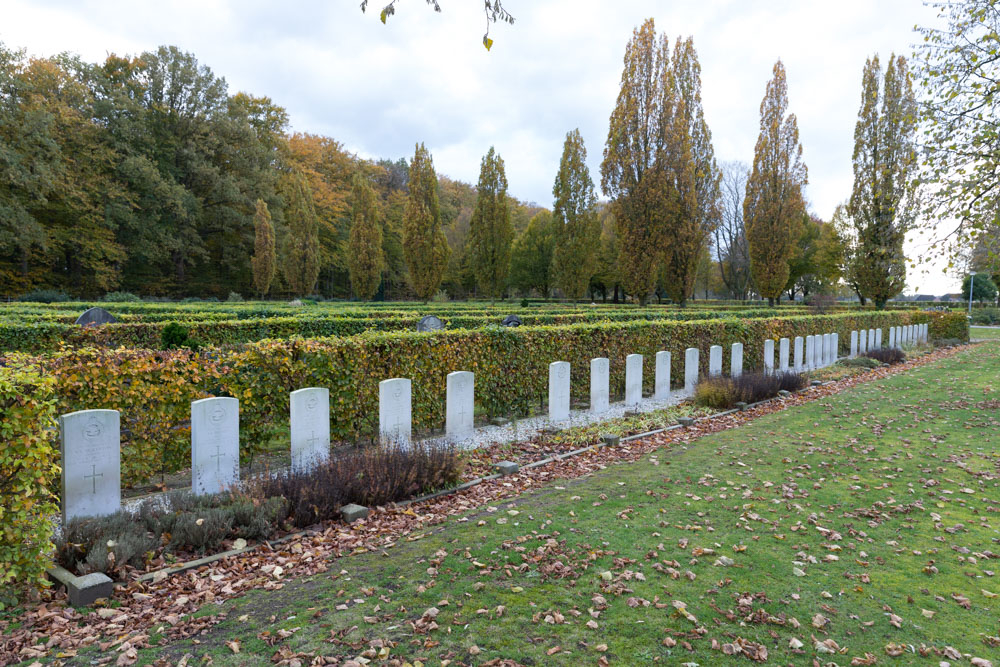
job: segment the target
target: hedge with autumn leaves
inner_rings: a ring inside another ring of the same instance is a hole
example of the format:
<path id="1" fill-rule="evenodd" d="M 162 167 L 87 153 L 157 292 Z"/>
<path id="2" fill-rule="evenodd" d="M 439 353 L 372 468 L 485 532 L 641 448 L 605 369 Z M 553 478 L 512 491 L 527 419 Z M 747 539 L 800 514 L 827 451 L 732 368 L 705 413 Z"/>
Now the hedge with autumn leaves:
<path id="1" fill-rule="evenodd" d="M 929 322 L 932 337 L 969 339 L 964 315 L 891 311 L 802 317 L 581 324 L 558 327 L 493 328 L 433 333 L 371 333 L 345 338 L 270 340 L 249 344 L 238 350 L 166 351 L 91 348 L 69 349 L 35 359 L 54 383 L 60 413 L 97 408 L 117 409 L 122 413 L 122 482 L 129 485 L 188 466 L 190 459 L 189 402 L 211 395 L 227 395 L 240 399 L 241 452 L 245 458 L 257 454 L 274 436 L 286 437 L 290 391 L 316 385 L 330 389 L 332 438 L 345 442 L 365 441 L 377 432 L 378 381 L 393 377 L 407 377 L 413 380 L 413 423 L 418 432 L 443 428 L 447 373 L 468 369 L 476 374 L 476 400 L 479 410 L 489 416 L 515 416 L 542 409 L 547 395 L 548 363 L 558 360 L 570 361 L 574 399 L 586 400 L 589 390 L 589 360 L 604 355 L 611 360 L 612 393 L 623 394 L 625 357 L 633 352 L 646 356 L 645 380 L 648 390 L 653 382 L 652 361 L 657 350 L 672 352 L 673 387 L 682 382 L 684 349 L 698 346 L 704 371 L 710 346 L 744 342 L 745 368 L 761 368 L 764 339 L 837 332 L 845 353 L 850 330 Z M 11 363 L 26 363 L 27 357 L 11 357 Z"/>
<path id="2" fill-rule="evenodd" d="M 59 512 L 55 493 L 59 472 L 57 451 L 54 442 L 56 407 L 54 396 L 55 381 L 29 368 L 13 369 L 0 367 L 0 493 L 0 590 L 26 587 L 43 580 L 52 550 L 50 518 Z"/>

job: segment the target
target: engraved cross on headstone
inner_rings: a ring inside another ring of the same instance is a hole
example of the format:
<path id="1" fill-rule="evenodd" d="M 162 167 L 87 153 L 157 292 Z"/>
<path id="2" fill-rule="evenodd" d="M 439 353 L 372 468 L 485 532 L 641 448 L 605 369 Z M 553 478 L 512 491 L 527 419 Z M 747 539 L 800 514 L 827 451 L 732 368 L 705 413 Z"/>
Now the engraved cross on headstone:
<path id="1" fill-rule="evenodd" d="M 98 477 L 103 478 L 104 474 L 102 473 L 96 473 L 96 464 L 92 464 L 92 475 L 85 475 L 84 479 L 92 479 L 92 493 L 96 495 L 96 480 Z"/>
<path id="2" fill-rule="evenodd" d="M 217 444 L 216 449 L 217 449 L 217 453 L 209 456 L 212 458 L 216 458 L 217 464 L 217 471 L 221 471 L 221 459 L 224 455 L 221 452 L 221 445 Z"/>

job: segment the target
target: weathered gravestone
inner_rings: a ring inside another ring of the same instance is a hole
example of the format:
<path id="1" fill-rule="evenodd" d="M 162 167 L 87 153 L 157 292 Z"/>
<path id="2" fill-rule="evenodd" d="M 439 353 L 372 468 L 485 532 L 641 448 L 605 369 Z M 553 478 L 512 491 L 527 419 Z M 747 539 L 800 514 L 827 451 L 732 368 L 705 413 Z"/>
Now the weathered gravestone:
<path id="1" fill-rule="evenodd" d="M 722 372 L 722 347 L 717 345 L 710 346 L 709 367 L 709 376 L 712 377 L 721 376 Z"/>
<path id="2" fill-rule="evenodd" d="M 417 325 L 417 332 L 430 332 L 442 330 L 444 329 L 444 324 L 441 319 L 433 315 L 429 315 L 422 318 Z"/>
<path id="3" fill-rule="evenodd" d="M 117 319 L 106 310 L 100 307 L 92 307 L 79 316 L 74 323 L 81 326 L 94 326 L 112 323 L 116 323 Z"/>
<path id="4" fill-rule="evenodd" d="M 472 437 L 474 432 L 474 412 L 475 408 L 474 389 L 474 373 L 467 371 L 456 371 L 448 374 L 446 381 L 446 435 L 451 442 L 462 442 Z"/>
<path id="5" fill-rule="evenodd" d="M 830 363 L 836 363 L 839 357 L 839 333 L 835 332 L 836 333 L 831 334 L 831 349 L 832 357 Z"/>
<path id="6" fill-rule="evenodd" d="M 380 440 L 385 444 L 396 444 L 403 447 L 408 447 L 411 441 L 412 433 L 412 387 L 411 380 L 406 378 L 392 378 L 379 382 L 379 424 Z"/>
<path id="7" fill-rule="evenodd" d="M 685 352 L 685 379 L 684 390 L 686 394 L 690 395 L 694 393 L 698 381 L 699 373 L 699 348 L 687 348 Z"/>
<path id="8" fill-rule="evenodd" d="M 883 344 L 883 328 L 879 328 L 875 330 L 875 345 L 876 349 L 882 348 Z"/>
<path id="9" fill-rule="evenodd" d="M 505 327 L 518 327 L 522 325 L 522 320 L 516 315 L 511 314 L 503 318 L 501 325 Z"/>
<path id="10" fill-rule="evenodd" d="M 859 354 L 864 355 L 868 350 L 868 343 L 867 330 L 861 329 L 859 332 Z"/>
<path id="11" fill-rule="evenodd" d="M 549 369 L 549 384 L 548 389 L 549 411 L 549 419 L 554 422 L 561 421 L 569 418 L 570 412 L 570 363 L 565 361 L 550 362 Z"/>
<path id="12" fill-rule="evenodd" d="M 897 348 L 896 341 L 896 327 L 889 327 L 888 346 L 893 349 Z"/>
<path id="13" fill-rule="evenodd" d="M 859 347 L 859 335 L 857 330 L 852 330 L 851 334 L 850 343 L 850 347 L 849 358 L 853 358 L 858 355 Z"/>
<path id="14" fill-rule="evenodd" d="M 609 360 L 606 358 L 593 358 L 590 363 L 590 411 L 594 414 L 601 414 L 607 411 L 609 407 Z"/>
<path id="15" fill-rule="evenodd" d="M 654 398 L 658 400 L 662 400 L 669 397 L 670 389 L 671 355 L 670 351 L 658 351 L 655 356 Z"/>
<path id="16" fill-rule="evenodd" d="M 735 378 L 742 375 L 743 359 L 743 343 L 734 343 L 731 348 L 731 356 L 730 373 L 731 377 Z"/>
<path id="17" fill-rule="evenodd" d="M 626 358 L 625 401 L 626 407 L 632 407 L 636 406 L 641 402 L 642 394 L 643 358 L 640 354 L 629 354 Z"/>
<path id="18" fill-rule="evenodd" d="M 120 479 L 120 416 L 117 410 L 85 410 L 62 415 L 60 419 L 62 466 L 62 519 L 64 524 L 77 517 L 105 516 L 119 511 L 121 506 Z"/>
<path id="19" fill-rule="evenodd" d="M 828 334 L 823 334 L 823 365 L 827 366 L 833 363 L 832 334 L 826 333 Z"/>
<path id="20" fill-rule="evenodd" d="M 790 342 L 788 338 L 781 338 L 779 342 L 779 371 L 784 372 L 789 372 L 789 352 Z"/>
<path id="21" fill-rule="evenodd" d="M 805 338 L 806 345 L 805 362 L 805 368 L 808 370 L 814 369 L 815 352 L 816 344 L 816 336 L 810 335 Z"/>
<path id="22" fill-rule="evenodd" d="M 774 339 L 766 339 L 764 342 L 763 365 L 765 374 L 774 374 Z"/>
<path id="23" fill-rule="evenodd" d="M 239 481 L 239 401 L 234 397 L 213 397 L 195 401 L 191 403 L 192 493 L 199 495 L 218 493 L 236 486 Z"/>
<path id="24" fill-rule="evenodd" d="M 794 370 L 800 373 L 803 369 L 803 339 L 800 335 L 794 338 Z"/>
<path id="25" fill-rule="evenodd" d="M 290 393 L 291 464 L 293 473 L 305 472 L 328 459 L 330 451 L 329 390 L 325 388 L 314 387 L 300 389 Z"/>

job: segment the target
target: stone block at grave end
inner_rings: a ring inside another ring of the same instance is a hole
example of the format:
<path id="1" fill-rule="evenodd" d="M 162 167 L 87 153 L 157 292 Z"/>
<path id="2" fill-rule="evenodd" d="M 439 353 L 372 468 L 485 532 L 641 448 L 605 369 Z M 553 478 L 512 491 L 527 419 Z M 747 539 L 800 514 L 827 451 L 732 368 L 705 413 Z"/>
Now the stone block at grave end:
<path id="1" fill-rule="evenodd" d="M 369 514 L 369 508 L 352 503 L 341 507 L 340 513 L 343 520 L 348 523 L 352 523 L 357 520 L 367 518 Z"/>

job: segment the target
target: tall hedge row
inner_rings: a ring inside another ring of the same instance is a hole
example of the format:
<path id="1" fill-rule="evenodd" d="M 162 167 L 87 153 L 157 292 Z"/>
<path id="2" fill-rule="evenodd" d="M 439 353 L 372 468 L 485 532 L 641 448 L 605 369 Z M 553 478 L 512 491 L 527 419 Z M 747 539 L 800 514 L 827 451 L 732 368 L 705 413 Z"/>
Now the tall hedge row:
<path id="1" fill-rule="evenodd" d="M 18 589 L 43 581 L 53 547 L 51 540 L 51 517 L 58 513 L 55 494 L 59 470 L 54 440 L 56 418 L 55 381 L 40 374 L 31 368 L 15 369 L 0 367 L 0 589 Z"/>
<path id="2" fill-rule="evenodd" d="M 373 332 L 346 338 L 268 340 L 249 344 L 237 350 L 209 350 L 201 352 L 90 348 L 67 349 L 38 359 L 55 385 L 60 413 L 91 408 L 119 409 L 123 416 L 123 482 L 133 485 L 160 472 L 173 472 L 189 464 L 189 402 L 210 395 L 229 395 L 241 400 L 241 450 L 245 456 L 257 452 L 277 434 L 286 437 L 289 391 L 316 385 L 330 389 L 332 438 L 351 442 L 373 437 L 377 430 L 379 380 L 403 376 L 413 380 L 413 424 L 419 430 L 443 428 L 447 373 L 466 369 L 476 373 L 476 400 L 479 410 L 488 415 L 517 415 L 545 407 L 548 363 L 557 360 L 570 361 L 573 398 L 586 402 L 589 391 L 589 360 L 602 355 L 611 360 L 612 393 L 623 394 L 625 357 L 632 352 L 644 355 L 646 388 L 653 383 L 653 357 L 658 350 L 671 350 L 674 387 L 681 383 L 685 348 L 699 347 L 703 370 L 707 369 L 708 347 L 718 343 L 728 349 L 733 342 L 744 342 L 745 368 L 762 367 L 763 340 L 838 331 L 844 353 L 851 329 L 876 328 L 930 321 L 932 336 L 968 338 L 964 316 L 895 311 L 777 318 L 579 324 L 555 327 L 492 328 L 422 334 L 407 332 Z"/>

